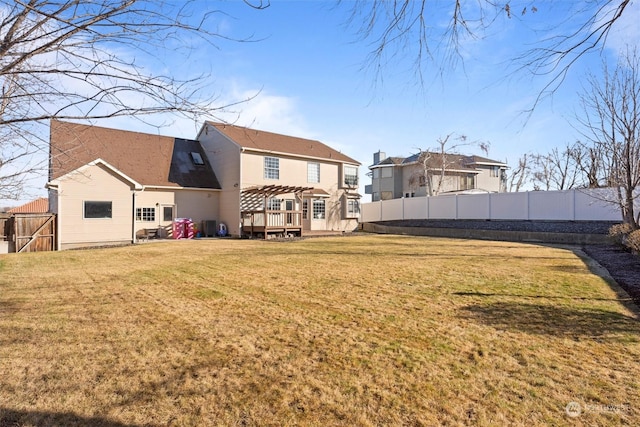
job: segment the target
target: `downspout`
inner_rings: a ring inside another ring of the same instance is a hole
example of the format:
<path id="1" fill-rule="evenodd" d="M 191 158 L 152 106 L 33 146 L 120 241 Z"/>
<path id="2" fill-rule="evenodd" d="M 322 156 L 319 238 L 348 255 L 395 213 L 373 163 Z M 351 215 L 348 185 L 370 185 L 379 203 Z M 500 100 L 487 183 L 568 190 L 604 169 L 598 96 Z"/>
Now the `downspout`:
<path id="1" fill-rule="evenodd" d="M 60 211 L 61 201 L 59 187 L 58 185 L 50 185 L 48 182 L 45 187 L 47 188 L 48 192 L 49 201 L 48 212 L 52 213 L 51 205 L 52 193 L 56 192 L 55 193 L 56 203 L 56 209 L 55 216 L 56 214 L 55 227 L 55 240 L 54 244 L 55 244 L 56 251 L 61 251 L 61 242 L 60 229 L 61 231 L 60 222 Z"/>
<path id="2" fill-rule="evenodd" d="M 245 147 L 240 147 L 239 154 L 239 168 L 238 185 L 237 202 L 239 219 L 238 226 L 238 237 L 242 239 L 242 230 L 243 220 L 241 211 L 242 209 L 241 198 L 242 186 L 243 166 L 242 155 L 245 151 Z M 266 213 L 265 215 L 265 227 L 266 225 Z M 266 203 L 265 206 L 266 209 Z"/>
<path id="3" fill-rule="evenodd" d="M 63 249 L 61 243 L 62 241 L 60 233 L 61 228 L 60 223 L 61 201 L 59 186 L 56 186 L 55 190 L 56 194 L 56 240 L 57 250 L 60 251 Z"/>
<path id="4" fill-rule="evenodd" d="M 131 227 L 132 239 L 132 243 L 135 244 L 137 243 L 135 226 L 136 212 L 136 192 L 135 187 L 132 191 L 132 215 L 131 219 L 132 219 Z"/>

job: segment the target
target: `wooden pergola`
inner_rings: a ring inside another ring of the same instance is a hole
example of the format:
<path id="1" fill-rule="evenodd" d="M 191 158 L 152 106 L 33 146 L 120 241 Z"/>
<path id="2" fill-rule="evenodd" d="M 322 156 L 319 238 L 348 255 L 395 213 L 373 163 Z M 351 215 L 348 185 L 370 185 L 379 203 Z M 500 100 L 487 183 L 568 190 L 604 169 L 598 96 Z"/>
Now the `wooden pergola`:
<path id="1" fill-rule="evenodd" d="M 269 209 L 268 200 L 281 195 L 292 194 L 298 206 L 302 206 L 303 192 L 315 189 L 312 187 L 277 185 L 267 185 L 247 188 L 241 191 L 241 221 L 243 234 L 248 234 L 252 237 L 256 234 L 262 234 L 267 240 L 269 233 L 286 235 L 293 234 L 303 236 L 302 210 L 295 210 L 295 204 L 291 210 L 273 209 Z"/>

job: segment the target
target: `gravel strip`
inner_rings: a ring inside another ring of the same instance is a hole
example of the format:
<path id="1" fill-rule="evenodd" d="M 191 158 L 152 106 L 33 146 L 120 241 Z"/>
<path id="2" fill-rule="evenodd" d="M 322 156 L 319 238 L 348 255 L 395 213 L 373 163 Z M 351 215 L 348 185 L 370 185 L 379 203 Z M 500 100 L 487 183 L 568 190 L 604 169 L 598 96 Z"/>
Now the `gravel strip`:
<path id="1" fill-rule="evenodd" d="M 618 222 L 600 221 L 541 221 L 485 220 L 402 220 L 398 221 L 385 221 L 376 223 L 389 226 L 411 227 L 442 228 L 473 229 L 489 230 L 512 231 L 564 233 L 608 234 L 609 228 Z"/>

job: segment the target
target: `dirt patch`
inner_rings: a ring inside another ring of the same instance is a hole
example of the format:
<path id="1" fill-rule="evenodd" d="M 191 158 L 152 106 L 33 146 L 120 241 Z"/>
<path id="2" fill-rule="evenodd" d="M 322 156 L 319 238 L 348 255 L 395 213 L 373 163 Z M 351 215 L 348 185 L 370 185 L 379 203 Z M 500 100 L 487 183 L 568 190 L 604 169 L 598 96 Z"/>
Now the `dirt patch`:
<path id="1" fill-rule="evenodd" d="M 630 296 L 639 307 L 640 305 L 640 257 L 633 254 L 615 245 L 587 245 L 582 250 L 606 269 L 613 278 Z"/>

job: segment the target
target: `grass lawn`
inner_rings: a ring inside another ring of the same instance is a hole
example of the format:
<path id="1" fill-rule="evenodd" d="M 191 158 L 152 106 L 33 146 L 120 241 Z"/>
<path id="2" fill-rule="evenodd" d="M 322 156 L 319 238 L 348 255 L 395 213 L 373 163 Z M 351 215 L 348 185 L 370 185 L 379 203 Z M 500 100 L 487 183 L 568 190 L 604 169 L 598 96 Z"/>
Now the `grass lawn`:
<path id="1" fill-rule="evenodd" d="M 0 426 L 66 425 L 95 426 L 316 425 L 320 426 L 419 425 L 637 425 L 640 421 L 640 323 L 619 289 L 593 273 L 582 257 L 567 249 L 516 243 L 396 236 L 361 235 L 281 242 L 220 239 L 153 243 L 119 248 L 0 256 Z M 570 402 L 578 402 L 581 413 L 569 418 L 565 409 Z"/>

